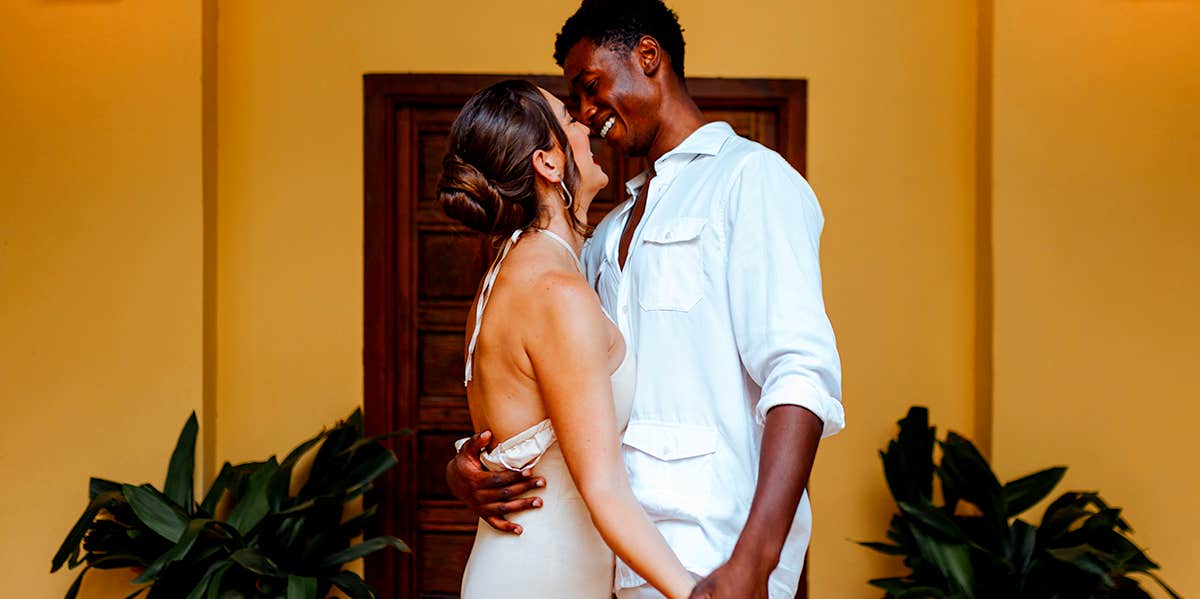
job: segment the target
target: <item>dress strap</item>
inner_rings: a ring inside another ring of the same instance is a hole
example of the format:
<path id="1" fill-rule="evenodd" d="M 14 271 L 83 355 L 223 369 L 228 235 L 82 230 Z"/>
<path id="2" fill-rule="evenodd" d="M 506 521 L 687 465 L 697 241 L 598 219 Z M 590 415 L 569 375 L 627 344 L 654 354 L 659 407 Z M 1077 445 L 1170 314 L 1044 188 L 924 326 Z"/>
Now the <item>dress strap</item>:
<path id="1" fill-rule="evenodd" d="M 538 232 L 548 236 L 566 249 L 575 259 L 574 261 L 576 266 L 581 273 L 585 272 L 579 256 L 571 244 L 561 237 L 548 229 L 537 229 Z"/>
<path id="2" fill-rule="evenodd" d="M 517 229 L 506 241 L 496 259 L 491 266 L 485 277 L 476 309 L 474 330 L 469 342 L 465 366 L 464 387 L 466 387 L 472 379 L 473 367 L 473 356 L 480 332 L 483 312 L 499 272 L 501 264 L 525 229 Z M 584 269 L 579 257 L 572 246 L 560 236 L 547 229 L 534 229 L 560 244 L 573 256 L 575 264 L 580 273 L 584 273 Z"/>
<path id="3" fill-rule="evenodd" d="M 486 304 L 490 296 L 493 286 L 498 275 L 501 264 L 524 230 L 518 228 L 505 242 L 500 252 L 485 276 L 476 309 L 474 329 L 468 345 L 465 367 L 464 388 L 468 385 L 472 378 L 473 366 L 473 356 L 481 329 L 482 315 Z"/>

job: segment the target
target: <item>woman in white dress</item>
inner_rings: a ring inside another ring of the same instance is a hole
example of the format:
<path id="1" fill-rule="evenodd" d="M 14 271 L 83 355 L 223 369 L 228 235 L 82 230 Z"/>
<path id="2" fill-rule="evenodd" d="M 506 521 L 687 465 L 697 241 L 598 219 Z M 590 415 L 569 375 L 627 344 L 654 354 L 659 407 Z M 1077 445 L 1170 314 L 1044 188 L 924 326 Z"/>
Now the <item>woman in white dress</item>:
<path id="1" fill-rule="evenodd" d="M 590 230 L 585 221 L 589 204 L 609 179 L 591 156 L 587 127 L 575 121 L 557 98 L 526 81 L 505 81 L 480 91 L 468 101 L 454 123 L 437 194 L 446 214 L 475 230 L 504 241 L 480 288 L 467 324 L 465 385 L 474 429 L 493 431 L 492 441 L 481 457 L 488 470 L 532 470 L 548 484 L 537 492 L 540 507 L 512 517 L 522 535 L 500 533 L 481 520 L 462 584 L 463 599 L 506 597 L 564 597 L 606 599 L 611 598 L 615 554 L 670 599 L 686 599 L 695 583 L 640 507 L 629 487 L 620 450 L 620 435 L 629 419 L 635 366 L 627 345 L 583 275 L 578 255 Z"/>

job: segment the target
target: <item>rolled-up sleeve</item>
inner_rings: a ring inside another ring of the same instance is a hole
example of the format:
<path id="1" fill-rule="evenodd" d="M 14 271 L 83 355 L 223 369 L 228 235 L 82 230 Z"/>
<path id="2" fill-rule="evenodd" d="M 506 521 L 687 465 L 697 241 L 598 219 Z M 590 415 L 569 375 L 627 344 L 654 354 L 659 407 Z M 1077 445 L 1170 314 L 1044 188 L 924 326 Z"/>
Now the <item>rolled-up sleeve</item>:
<path id="1" fill-rule="evenodd" d="M 762 391 L 755 410 L 760 424 L 764 423 L 769 409 L 781 405 L 798 405 L 814 413 L 823 423 L 822 438 L 835 434 L 846 426 L 841 397 L 841 367 L 834 334 L 824 306 L 819 259 L 819 243 L 824 221 L 819 204 L 808 183 L 775 152 L 763 151 L 747 156 L 733 189 L 726 211 L 726 241 L 729 258 L 727 281 L 734 334 L 744 368 Z"/>

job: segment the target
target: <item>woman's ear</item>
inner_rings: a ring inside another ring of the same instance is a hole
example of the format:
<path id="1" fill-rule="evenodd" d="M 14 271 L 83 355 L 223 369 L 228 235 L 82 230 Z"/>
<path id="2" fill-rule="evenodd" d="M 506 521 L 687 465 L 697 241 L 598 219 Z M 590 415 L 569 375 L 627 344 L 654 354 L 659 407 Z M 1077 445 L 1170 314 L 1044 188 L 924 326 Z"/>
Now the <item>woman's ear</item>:
<path id="1" fill-rule="evenodd" d="M 563 174 L 564 156 L 562 152 L 556 148 L 550 151 L 540 150 L 535 150 L 531 158 L 533 166 L 538 175 L 549 184 L 556 186 L 563 180 Z"/>

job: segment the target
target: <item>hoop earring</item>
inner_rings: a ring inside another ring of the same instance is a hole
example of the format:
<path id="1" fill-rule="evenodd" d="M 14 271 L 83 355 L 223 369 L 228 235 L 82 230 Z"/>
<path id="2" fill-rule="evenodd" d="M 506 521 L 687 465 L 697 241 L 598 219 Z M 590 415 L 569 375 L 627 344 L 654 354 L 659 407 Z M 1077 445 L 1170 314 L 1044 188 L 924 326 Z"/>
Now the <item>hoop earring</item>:
<path id="1" fill-rule="evenodd" d="M 562 189 L 564 196 L 565 206 L 568 210 L 573 206 L 573 197 L 569 191 L 563 180 L 560 180 L 560 185 Z"/>

